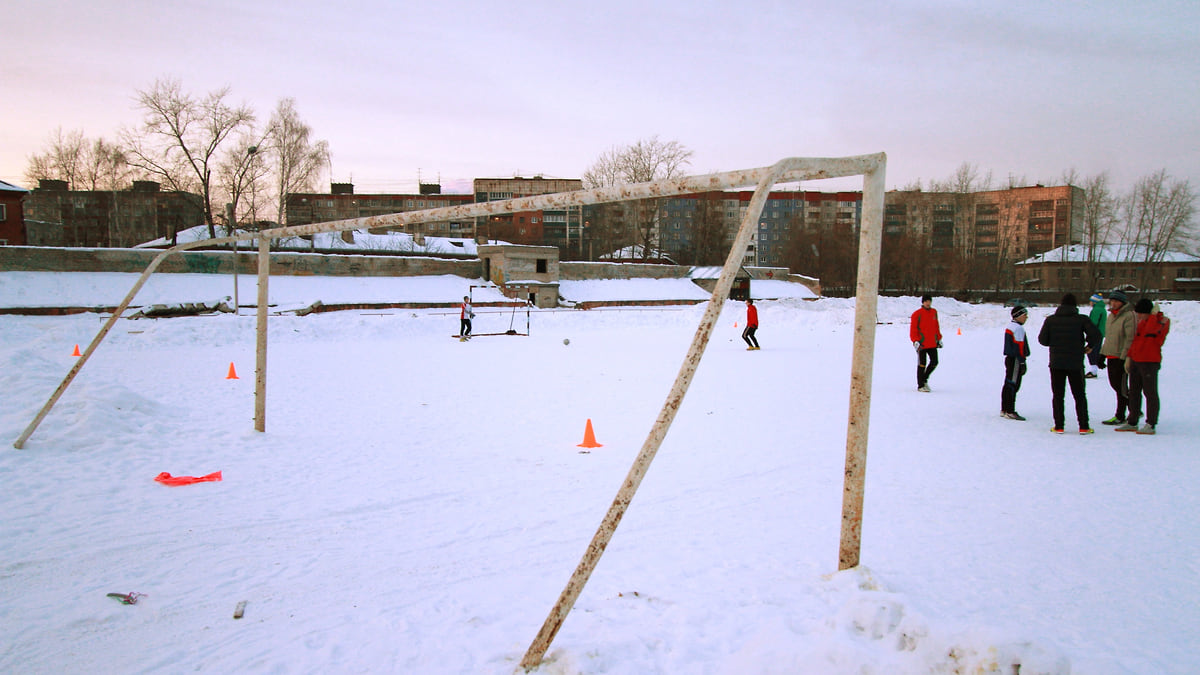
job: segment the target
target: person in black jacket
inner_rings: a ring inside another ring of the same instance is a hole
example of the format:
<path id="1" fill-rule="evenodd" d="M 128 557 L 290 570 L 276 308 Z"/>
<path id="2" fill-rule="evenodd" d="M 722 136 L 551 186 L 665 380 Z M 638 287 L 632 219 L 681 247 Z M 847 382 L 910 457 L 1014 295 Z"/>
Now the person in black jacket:
<path id="1" fill-rule="evenodd" d="M 1068 293 L 1063 298 L 1055 313 L 1045 319 L 1038 336 L 1039 343 L 1049 348 L 1049 356 L 1054 424 L 1052 431 L 1060 434 L 1064 432 L 1064 402 L 1066 383 L 1069 383 L 1074 401 L 1080 434 L 1091 434 L 1086 396 L 1084 373 L 1084 356 L 1099 347 L 1103 336 L 1087 316 L 1079 314 L 1075 295 Z"/>

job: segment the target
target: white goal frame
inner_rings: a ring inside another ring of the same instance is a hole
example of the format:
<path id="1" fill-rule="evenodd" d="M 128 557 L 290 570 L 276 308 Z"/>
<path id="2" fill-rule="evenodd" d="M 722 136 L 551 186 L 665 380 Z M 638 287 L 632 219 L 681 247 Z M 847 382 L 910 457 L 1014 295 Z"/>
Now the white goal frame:
<path id="1" fill-rule="evenodd" d="M 836 158 L 786 158 L 769 167 L 432 209 L 371 217 L 268 229 L 260 232 L 196 241 L 168 248 L 155 257 L 13 447 L 21 449 L 148 279 L 166 257 L 185 250 L 251 240 L 258 242 L 255 398 L 254 429 L 265 433 L 266 369 L 270 243 L 274 238 L 367 228 L 391 227 L 525 211 L 544 210 L 756 186 L 714 290 L 668 397 L 609 509 L 572 576 L 520 663 L 527 670 L 537 667 L 609 543 L 658 450 L 686 394 L 724 304 L 772 187 L 779 183 L 863 175 L 863 204 L 859 242 L 854 335 L 851 368 L 839 570 L 859 565 L 863 500 L 877 308 L 886 157 L 884 153 Z"/>

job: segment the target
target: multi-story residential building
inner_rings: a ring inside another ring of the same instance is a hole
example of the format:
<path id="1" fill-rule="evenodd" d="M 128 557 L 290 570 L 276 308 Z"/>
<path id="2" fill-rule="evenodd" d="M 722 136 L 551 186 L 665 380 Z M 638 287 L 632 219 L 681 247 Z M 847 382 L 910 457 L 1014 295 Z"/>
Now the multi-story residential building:
<path id="1" fill-rule="evenodd" d="M 24 188 L 0 180 L 0 245 L 23 245 L 26 241 L 25 233 L 23 201 L 30 191 Z"/>
<path id="2" fill-rule="evenodd" d="M 355 194 L 353 183 L 333 183 L 329 194 L 311 193 L 292 193 L 287 196 L 285 203 L 286 225 L 297 225 L 353 219 L 466 204 L 472 203 L 472 196 L 464 194 L 440 194 L 440 187 L 435 184 L 421 185 L 421 194 Z M 402 228 L 407 233 L 447 237 L 474 237 L 474 224 L 469 218 L 426 223 Z"/>
<path id="3" fill-rule="evenodd" d="M 747 256 L 747 265 L 785 266 L 794 233 L 804 231 L 843 232 L 852 235 L 856 234 L 861 223 L 862 194 L 858 192 L 776 191 L 769 194 L 759 219 L 756 235 Z M 724 260 L 748 208 L 754 191 L 729 191 L 687 195 L 665 199 L 659 215 L 659 234 L 662 250 L 674 259 L 703 264 L 718 264 Z"/>
<path id="4" fill-rule="evenodd" d="M 159 183 L 148 181 L 134 181 L 130 189 L 114 191 L 86 191 L 70 190 L 66 180 L 41 180 L 38 187 L 27 196 L 24 209 L 26 244 L 36 246 L 128 247 L 162 237 L 172 238 L 177 232 L 205 222 L 201 196 L 192 193 L 161 191 Z"/>
<path id="5" fill-rule="evenodd" d="M 885 235 L 910 234 L 925 242 L 931 253 L 954 252 L 976 259 L 990 259 L 1009 264 L 1078 240 L 1081 233 L 1083 214 L 1083 189 L 1072 186 L 1045 187 L 1038 186 L 966 193 L 899 191 L 888 192 L 885 199 Z"/>
<path id="6" fill-rule="evenodd" d="M 516 244 L 556 246 L 565 260 L 581 257 L 584 219 L 582 206 L 564 209 L 531 211 L 476 218 L 474 235 L 492 240 L 502 240 Z M 476 178 L 473 182 L 475 201 L 480 203 L 547 194 L 577 191 L 583 189 L 582 180 L 550 178 L 535 176 L 529 178 L 522 177 L 502 178 Z"/>

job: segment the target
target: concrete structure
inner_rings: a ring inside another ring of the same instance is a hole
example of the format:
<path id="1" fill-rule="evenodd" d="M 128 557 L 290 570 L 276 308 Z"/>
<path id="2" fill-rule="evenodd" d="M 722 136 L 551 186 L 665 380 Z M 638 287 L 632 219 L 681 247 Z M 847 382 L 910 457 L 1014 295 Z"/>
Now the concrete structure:
<path id="1" fill-rule="evenodd" d="M 422 184 L 422 194 L 355 194 L 353 185 L 348 183 L 331 184 L 330 194 L 310 193 L 294 193 L 288 195 L 285 203 L 286 225 L 300 225 L 406 212 L 471 203 L 473 196 L 462 194 L 441 194 Z M 474 222 L 470 219 L 426 223 L 403 229 L 412 234 L 474 238 Z"/>
<path id="2" fill-rule="evenodd" d="M 0 246 L 9 245 L 23 245 L 26 241 L 23 202 L 30 191 L 24 188 L 0 180 Z"/>
<path id="3" fill-rule="evenodd" d="M 1083 294 L 1117 288 L 1133 292 L 1168 293 L 1177 297 L 1200 294 L 1200 257 L 1180 252 L 1165 252 L 1157 255 L 1142 245 L 1110 244 L 1091 247 L 1083 245 L 1063 246 L 1024 260 L 1016 264 L 1018 285 L 1029 292 L 1077 293 L 1082 301 Z"/>
<path id="4" fill-rule="evenodd" d="M 520 299 L 542 308 L 558 306 L 559 272 L 558 248 L 545 246 L 495 245 L 479 245 L 478 250 L 484 279 L 497 285 L 507 297 Z"/>
<path id="5" fill-rule="evenodd" d="M 183 192 L 162 192 L 158 183 L 149 181 L 134 181 L 130 189 L 117 191 L 91 191 L 71 190 L 64 180 L 40 180 L 38 188 L 32 191 L 25 200 L 25 243 L 33 246 L 129 247 L 160 237 L 172 238 L 177 232 L 204 222 L 203 204 L 200 195 Z"/>

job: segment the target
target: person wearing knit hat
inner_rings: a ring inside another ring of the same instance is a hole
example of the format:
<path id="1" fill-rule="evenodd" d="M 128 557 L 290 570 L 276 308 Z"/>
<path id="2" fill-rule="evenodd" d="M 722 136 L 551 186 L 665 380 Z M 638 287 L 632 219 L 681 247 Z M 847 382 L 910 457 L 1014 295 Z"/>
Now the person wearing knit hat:
<path id="1" fill-rule="evenodd" d="M 1103 297 L 1098 291 L 1089 298 L 1092 305 L 1089 318 L 1104 337 L 1107 311 Z M 1097 378 L 1100 365 L 1105 361 L 1099 350 L 1095 350 L 1088 355 L 1088 362 L 1085 371 L 1085 378 Z"/>
<path id="2" fill-rule="evenodd" d="M 1028 310 L 1022 306 L 1016 306 L 1011 311 L 1012 320 L 1005 329 L 1004 344 L 1005 379 L 1001 394 L 1001 415 L 1008 419 L 1023 421 L 1027 419 L 1015 411 L 1015 399 L 1020 387 L 1022 378 L 1027 369 L 1026 360 L 1030 352 L 1026 337 L 1024 325 L 1028 318 Z"/>
<path id="3" fill-rule="evenodd" d="M 1125 424 L 1116 427 L 1117 431 L 1132 431 L 1144 435 L 1155 434 L 1159 416 L 1160 402 L 1157 384 L 1162 358 L 1162 347 L 1170 327 L 1170 322 L 1148 298 L 1141 298 L 1134 307 L 1137 321 L 1136 330 L 1125 364 L 1128 370 L 1129 383 L 1128 398 L 1128 416 Z M 1138 428 L 1138 422 L 1141 412 L 1141 402 L 1144 394 L 1146 404 L 1145 426 Z"/>
<path id="4" fill-rule="evenodd" d="M 1060 434 L 1064 433 L 1064 401 L 1066 385 L 1070 384 L 1080 434 L 1091 434 L 1095 431 L 1090 427 L 1084 373 L 1085 355 L 1095 349 L 1101 341 L 1098 329 L 1087 317 L 1079 313 L 1075 296 L 1069 293 L 1063 296 L 1060 305 L 1053 314 L 1044 320 L 1038 336 L 1039 343 L 1049 348 L 1049 359 L 1054 425 L 1052 432 Z"/>
<path id="5" fill-rule="evenodd" d="M 1123 366 L 1136 331 L 1136 319 L 1125 293 L 1118 289 L 1113 289 L 1108 295 L 1109 310 L 1106 319 L 1104 331 L 1103 344 L 1100 351 L 1102 356 L 1101 367 L 1107 367 L 1109 383 L 1115 394 L 1116 400 L 1116 408 L 1113 416 L 1103 421 L 1104 425 L 1117 426 L 1125 423 L 1128 404 L 1128 376 Z"/>

